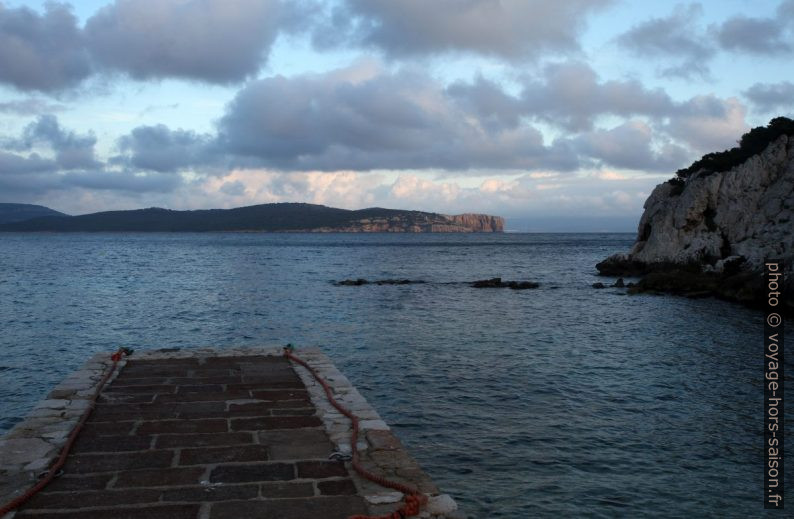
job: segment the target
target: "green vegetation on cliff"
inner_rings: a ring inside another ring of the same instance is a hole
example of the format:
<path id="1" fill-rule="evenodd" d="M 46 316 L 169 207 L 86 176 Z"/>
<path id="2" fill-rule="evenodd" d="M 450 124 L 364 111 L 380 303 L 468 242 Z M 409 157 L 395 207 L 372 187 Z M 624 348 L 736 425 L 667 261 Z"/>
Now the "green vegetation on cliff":
<path id="1" fill-rule="evenodd" d="M 760 153 L 773 141 L 782 135 L 794 135 L 794 121 L 786 117 L 778 117 L 771 120 L 767 126 L 761 126 L 754 128 L 742 136 L 738 146 L 721 152 L 708 153 L 688 167 L 676 171 L 677 178 L 671 179 L 671 183 L 676 184 L 704 168 L 708 173 L 715 173 L 727 171 L 745 162 L 748 158 Z"/>

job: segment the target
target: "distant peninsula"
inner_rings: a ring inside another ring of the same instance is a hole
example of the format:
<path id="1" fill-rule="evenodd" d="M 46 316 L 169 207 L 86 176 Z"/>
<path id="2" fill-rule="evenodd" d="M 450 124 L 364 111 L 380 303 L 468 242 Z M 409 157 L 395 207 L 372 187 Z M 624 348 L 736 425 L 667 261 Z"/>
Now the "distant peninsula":
<path id="1" fill-rule="evenodd" d="M 443 233 L 504 232 L 504 221 L 503 217 L 480 214 L 447 215 L 427 212 L 378 208 L 349 210 L 304 203 L 272 203 L 229 209 L 189 210 L 182 211 L 157 208 L 101 212 L 76 216 L 70 216 L 39 206 L 28 206 L 51 212 L 13 220 L 0 220 L 0 232 L 384 232 Z M 25 204 L 0 204 L 0 217 L 6 213 L 13 214 L 11 206 L 21 206 Z"/>
<path id="2" fill-rule="evenodd" d="M 40 205 L 11 203 L 0 203 L 0 224 L 19 222 L 45 216 L 68 216 L 63 213 L 51 209 Z"/>

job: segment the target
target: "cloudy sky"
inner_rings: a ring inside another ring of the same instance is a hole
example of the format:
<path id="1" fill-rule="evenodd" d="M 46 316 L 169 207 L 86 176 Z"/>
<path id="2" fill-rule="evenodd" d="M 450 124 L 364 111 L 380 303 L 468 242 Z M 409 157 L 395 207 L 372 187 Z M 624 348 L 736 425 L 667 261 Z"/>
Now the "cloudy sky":
<path id="1" fill-rule="evenodd" d="M 380 206 L 450 213 L 483 212 L 507 216 L 507 229 L 523 231 L 633 231 L 651 188 L 705 153 L 732 147 L 743 132 L 776 116 L 794 114 L 794 0 L 725 0 L 683 3 L 636 0 L 175 0 L 76 0 L 70 3 L 0 0 L 0 202 L 38 203 L 72 214 L 119 208 L 161 207 L 193 209 L 296 200 L 348 208 Z"/>

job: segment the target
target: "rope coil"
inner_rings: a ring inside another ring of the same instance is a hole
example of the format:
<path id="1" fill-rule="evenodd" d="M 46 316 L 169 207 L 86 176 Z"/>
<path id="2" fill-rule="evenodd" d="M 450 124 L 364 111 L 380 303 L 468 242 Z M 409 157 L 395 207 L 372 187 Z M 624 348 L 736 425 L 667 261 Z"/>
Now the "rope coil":
<path id="1" fill-rule="evenodd" d="M 350 420 L 352 424 L 351 445 L 352 456 L 351 465 L 359 475 L 381 486 L 399 491 L 405 494 L 404 505 L 390 514 L 377 516 L 363 515 L 354 515 L 348 519 L 403 519 L 419 514 L 422 506 L 427 503 L 427 496 L 416 489 L 373 473 L 364 468 L 359 462 L 359 455 L 357 447 L 359 428 L 359 418 L 335 399 L 330 387 L 324 379 L 306 362 L 293 354 L 294 348 L 290 343 L 284 349 L 284 356 L 307 369 L 323 388 L 330 404 Z"/>
<path id="2" fill-rule="evenodd" d="M 119 361 L 125 356 L 132 355 L 132 350 L 128 348 L 119 348 L 111 357 L 112 365 L 106 370 L 104 375 L 96 387 L 88 406 L 69 436 L 54 464 L 45 472 L 41 473 L 38 483 L 31 487 L 22 495 L 0 506 L 0 518 L 23 505 L 50 483 L 54 479 L 63 473 L 62 468 L 80 432 L 93 411 L 100 393 L 107 382 L 116 371 Z"/>

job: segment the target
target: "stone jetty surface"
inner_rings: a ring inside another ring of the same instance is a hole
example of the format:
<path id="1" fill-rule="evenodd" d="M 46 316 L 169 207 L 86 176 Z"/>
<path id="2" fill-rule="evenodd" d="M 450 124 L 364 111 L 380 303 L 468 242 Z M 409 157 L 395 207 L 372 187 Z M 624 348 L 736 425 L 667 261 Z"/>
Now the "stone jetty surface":
<path id="1" fill-rule="evenodd" d="M 354 514 L 385 514 L 400 507 L 403 495 L 360 478 L 343 458 L 350 453 L 350 421 L 329 405 L 321 387 L 306 370 L 283 357 L 279 347 L 256 348 L 163 350 L 139 352 L 120 363 L 120 371 L 106 386 L 73 449 L 60 476 L 27 503 L 4 518 L 71 519 L 82 518 L 147 519 L 345 518 Z M 85 408 L 111 358 L 108 352 L 93 356 L 82 369 L 63 381 L 0 441 L 0 502 L 5 502 L 23 493 L 51 464 Z M 462 517 L 452 497 L 441 493 L 376 412 L 318 348 L 306 348 L 296 352 L 327 380 L 338 400 L 360 417 L 362 433 L 358 445 L 363 465 L 372 472 L 415 487 L 430 496 L 421 518 Z"/>

